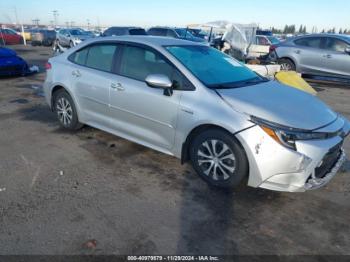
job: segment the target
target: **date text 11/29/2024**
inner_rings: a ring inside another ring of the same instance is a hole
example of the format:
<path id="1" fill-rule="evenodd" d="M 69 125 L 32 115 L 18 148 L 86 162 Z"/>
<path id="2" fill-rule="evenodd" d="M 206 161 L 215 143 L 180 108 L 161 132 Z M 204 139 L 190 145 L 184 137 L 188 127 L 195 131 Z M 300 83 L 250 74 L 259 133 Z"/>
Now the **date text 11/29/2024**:
<path id="1" fill-rule="evenodd" d="M 216 256 L 128 256 L 127 259 L 127 261 L 220 261 L 220 258 Z"/>

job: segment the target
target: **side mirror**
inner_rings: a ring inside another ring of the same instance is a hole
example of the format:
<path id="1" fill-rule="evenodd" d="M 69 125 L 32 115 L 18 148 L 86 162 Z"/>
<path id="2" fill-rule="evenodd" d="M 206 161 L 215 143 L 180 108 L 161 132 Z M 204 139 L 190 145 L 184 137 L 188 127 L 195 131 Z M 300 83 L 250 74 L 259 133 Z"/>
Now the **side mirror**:
<path id="1" fill-rule="evenodd" d="M 345 53 L 349 54 L 350 56 L 350 47 L 346 47 L 345 49 Z"/>
<path id="2" fill-rule="evenodd" d="M 158 74 L 152 74 L 148 76 L 147 76 L 145 80 L 148 86 L 155 88 L 159 88 L 164 89 L 164 95 L 169 96 L 171 96 L 173 93 L 173 84 L 171 80 L 166 75 Z"/>

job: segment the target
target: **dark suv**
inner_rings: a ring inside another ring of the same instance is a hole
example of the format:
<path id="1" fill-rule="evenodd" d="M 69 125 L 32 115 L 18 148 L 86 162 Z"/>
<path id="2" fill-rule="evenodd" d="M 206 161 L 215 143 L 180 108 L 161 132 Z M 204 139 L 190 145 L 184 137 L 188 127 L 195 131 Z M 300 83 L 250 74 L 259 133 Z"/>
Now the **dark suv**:
<path id="1" fill-rule="evenodd" d="M 138 27 L 111 27 L 109 28 L 103 32 L 102 36 L 114 36 L 131 35 L 147 35 L 146 31 L 142 28 Z"/>
<path id="2" fill-rule="evenodd" d="M 206 42 L 203 38 L 197 37 L 196 37 L 191 33 L 189 29 L 183 28 L 179 28 L 161 27 L 154 27 L 149 29 L 147 32 L 150 35 L 157 36 L 170 37 L 175 38 L 192 41 L 195 42 Z"/>

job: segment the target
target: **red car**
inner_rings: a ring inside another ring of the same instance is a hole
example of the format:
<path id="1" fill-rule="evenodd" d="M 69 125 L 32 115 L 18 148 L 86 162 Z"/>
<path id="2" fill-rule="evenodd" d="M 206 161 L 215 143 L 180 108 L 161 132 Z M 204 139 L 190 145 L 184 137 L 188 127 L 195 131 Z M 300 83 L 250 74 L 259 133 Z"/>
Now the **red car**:
<path id="1" fill-rule="evenodd" d="M 16 33 L 16 31 L 9 29 L 0 29 L 0 44 L 7 44 L 5 45 L 12 44 L 21 44 L 23 43 L 23 39 L 22 36 L 21 36 Z"/>

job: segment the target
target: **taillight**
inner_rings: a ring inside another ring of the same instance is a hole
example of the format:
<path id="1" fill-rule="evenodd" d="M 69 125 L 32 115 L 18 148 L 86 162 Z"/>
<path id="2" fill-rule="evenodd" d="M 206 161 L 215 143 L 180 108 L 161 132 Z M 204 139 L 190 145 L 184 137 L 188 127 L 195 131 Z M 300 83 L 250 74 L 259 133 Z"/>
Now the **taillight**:
<path id="1" fill-rule="evenodd" d="M 51 63 L 47 62 L 45 65 L 45 69 L 48 70 L 52 69 L 52 67 Z"/>
<path id="2" fill-rule="evenodd" d="M 271 52 L 275 51 L 277 47 L 275 45 L 271 45 L 269 49 L 270 53 Z"/>

